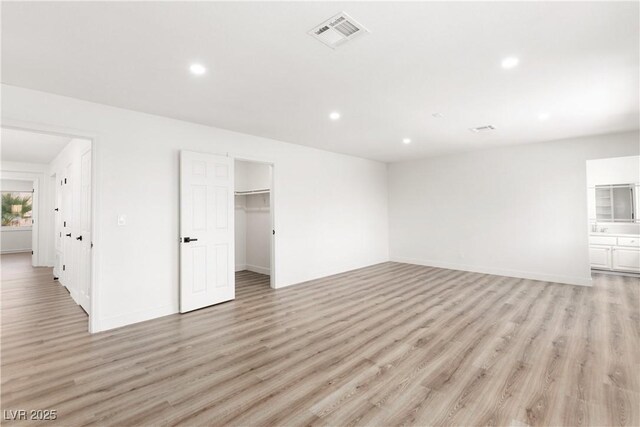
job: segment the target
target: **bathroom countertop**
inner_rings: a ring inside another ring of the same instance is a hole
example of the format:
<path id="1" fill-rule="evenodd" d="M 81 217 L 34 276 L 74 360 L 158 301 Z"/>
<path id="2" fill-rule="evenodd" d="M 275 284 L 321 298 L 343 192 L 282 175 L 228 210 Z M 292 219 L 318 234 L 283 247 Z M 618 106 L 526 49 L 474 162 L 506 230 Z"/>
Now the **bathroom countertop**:
<path id="1" fill-rule="evenodd" d="M 640 234 L 619 233 L 599 232 L 590 232 L 589 235 L 592 236 L 602 236 L 621 237 L 640 238 Z"/>

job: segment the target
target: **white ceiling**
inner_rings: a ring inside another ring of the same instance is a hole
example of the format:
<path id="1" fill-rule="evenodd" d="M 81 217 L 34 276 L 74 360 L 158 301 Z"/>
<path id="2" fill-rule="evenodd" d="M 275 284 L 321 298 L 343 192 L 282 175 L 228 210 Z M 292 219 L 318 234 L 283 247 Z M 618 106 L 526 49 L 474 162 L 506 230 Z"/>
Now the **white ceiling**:
<path id="1" fill-rule="evenodd" d="M 134 2 L 2 2 L 2 82 L 334 151 L 387 161 L 497 146 L 639 129 L 639 2 Z M 368 28 L 371 33 L 332 51 L 305 32 L 343 10 Z M 500 61 L 511 54 L 520 57 L 520 65 L 512 70 L 501 69 Z M 187 71 L 190 64 L 197 61 L 209 68 L 204 76 L 193 76 Z M 473 134 L 468 128 L 491 124 L 498 129 L 490 134 Z M 334 122 L 327 119 L 330 111 L 339 111 L 343 118 Z M 551 115 L 545 122 L 537 118 L 542 111 Z M 413 140 L 408 146 L 400 142 L 406 137 Z M 435 112 L 443 114 L 441 120 L 431 117 Z"/>
<path id="2" fill-rule="evenodd" d="M 71 138 L 4 128 L 0 129 L 0 160 L 5 161 L 22 162 L 42 164 L 48 164 L 54 159 L 71 140 Z"/>

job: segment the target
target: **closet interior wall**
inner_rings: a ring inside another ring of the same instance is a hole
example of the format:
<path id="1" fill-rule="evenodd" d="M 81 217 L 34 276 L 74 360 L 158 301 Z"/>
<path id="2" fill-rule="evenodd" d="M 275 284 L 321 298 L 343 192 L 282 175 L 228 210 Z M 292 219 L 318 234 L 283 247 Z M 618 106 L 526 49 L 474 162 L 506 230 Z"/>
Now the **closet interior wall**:
<path id="1" fill-rule="evenodd" d="M 263 274 L 269 275 L 271 262 L 271 245 L 272 227 L 270 202 L 271 192 L 271 165 L 256 163 L 236 160 L 235 166 L 235 271 L 247 270 Z"/>

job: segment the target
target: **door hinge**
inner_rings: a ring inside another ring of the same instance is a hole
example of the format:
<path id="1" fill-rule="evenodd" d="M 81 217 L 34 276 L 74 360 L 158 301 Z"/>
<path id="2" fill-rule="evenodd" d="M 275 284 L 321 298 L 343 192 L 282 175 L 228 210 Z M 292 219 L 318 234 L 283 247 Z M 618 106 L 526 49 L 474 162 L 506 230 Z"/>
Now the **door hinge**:
<path id="1" fill-rule="evenodd" d="M 67 184 L 67 178 L 64 178 L 64 184 Z"/>
<path id="2" fill-rule="evenodd" d="M 275 235 L 275 230 L 272 230 L 272 234 Z"/>
<path id="3" fill-rule="evenodd" d="M 31 254 L 34 255 L 34 251 L 32 249 Z"/>
<path id="4" fill-rule="evenodd" d="M 66 269 L 66 265 L 63 265 L 63 271 L 67 270 Z"/>

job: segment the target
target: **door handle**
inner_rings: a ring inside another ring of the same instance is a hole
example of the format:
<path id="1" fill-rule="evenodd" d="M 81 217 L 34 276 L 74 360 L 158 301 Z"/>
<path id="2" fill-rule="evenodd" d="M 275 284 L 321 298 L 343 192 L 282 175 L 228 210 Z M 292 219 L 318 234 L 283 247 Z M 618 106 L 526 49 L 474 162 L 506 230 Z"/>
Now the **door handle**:
<path id="1" fill-rule="evenodd" d="M 71 237 L 71 233 L 67 234 L 64 235 L 67 237 Z"/>
<path id="2" fill-rule="evenodd" d="M 80 235 L 80 236 L 75 239 L 81 241 L 82 241 L 82 235 Z"/>
<path id="3" fill-rule="evenodd" d="M 195 238 L 186 237 L 182 239 L 184 243 L 188 243 L 193 241 L 197 241 L 199 239 Z"/>

